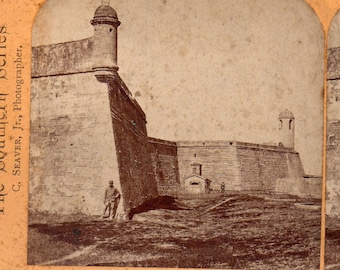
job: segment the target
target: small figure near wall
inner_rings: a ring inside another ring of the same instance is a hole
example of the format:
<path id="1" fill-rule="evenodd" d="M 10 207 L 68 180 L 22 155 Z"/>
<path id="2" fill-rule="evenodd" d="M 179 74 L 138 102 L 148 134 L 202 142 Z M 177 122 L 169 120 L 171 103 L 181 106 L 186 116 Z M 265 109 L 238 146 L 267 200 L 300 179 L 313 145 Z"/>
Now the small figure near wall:
<path id="1" fill-rule="evenodd" d="M 113 182 L 114 181 L 109 181 L 109 187 L 106 188 L 105 191 L 104 201 L 105 207 L 103 218 L 108 218 L 111 216 L 113 220 L 116 214 L 117 210 L 121 195 L 120 194 L 118 190 L 114 187 Z M 106 215 L 107 209 L 108 211 L 108 215 Z"/>
<path id="2" fill-rule="evenodd" d="M 221 184 L 221 192 L 223 193 L 225 190 L 225 184 L 223 181 Z"/>

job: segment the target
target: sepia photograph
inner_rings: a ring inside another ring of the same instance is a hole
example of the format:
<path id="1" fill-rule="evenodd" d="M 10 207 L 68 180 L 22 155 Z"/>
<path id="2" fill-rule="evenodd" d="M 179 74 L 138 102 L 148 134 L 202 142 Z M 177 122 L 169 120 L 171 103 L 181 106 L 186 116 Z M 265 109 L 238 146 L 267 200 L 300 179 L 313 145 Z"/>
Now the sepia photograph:
<path id="1" fill-rule="evenodd" d="M 70 266 L 245 269 L 320 269 L 322 177 L 324 49 L 324 35 L 321 23 L 311 7 L 304 0 L 128 0 L 47 0 L 36 16 L 32 33 L 29 200 L 27 265 Z M 333 193 L 328 193 L 327 212 L 332 219 L 339 214 L 339 200 L 336 183 L 329 179 Z M 336 170 L 337 121 L 327 138 Z M 335 221 L 327 233 L 331 247 L 338 250 L 339 230 Z M 331 82 L 329 89 L 337 89 L 336 48 L 333 66 L 329 65 L 328 78 Z M 336 264 L 338 254 L 329 254 L 329 264 Z"/>
<path id="2" fill-rule="evenodd" d="M 340 16 L 338 12 L 333 19 L 329 32 L 327 78 L 327 118 L 326 159 L 326 205 L 325 260 L 325 269 L 340 269 L 340 188 L 339 184 L 340 166 L 339 154 L 340 148 L 340 108 L 339 104 L 340 96 L 340 41 L 339 37 L 340 29 Z"/>

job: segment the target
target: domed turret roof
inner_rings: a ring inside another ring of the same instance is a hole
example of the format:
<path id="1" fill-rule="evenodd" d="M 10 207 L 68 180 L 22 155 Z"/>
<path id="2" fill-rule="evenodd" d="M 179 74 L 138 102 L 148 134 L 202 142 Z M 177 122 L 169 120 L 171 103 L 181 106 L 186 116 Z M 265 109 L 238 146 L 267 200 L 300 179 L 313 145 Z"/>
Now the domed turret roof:
<path id="1" fill-rule="evenodd" d="M 286 109 L 284 111 L 279 114 L 279 119 L 294 119 L 294 114 L 290 111 Z"/>
<path id="2" fill-rule="evenodd" d="M 96 10 L 94 14 L 94 19 L 96 19 L 102 17 L 109 17 L 118 19 L 117 13 L 116 12 L 111 6 L 107 5 L 100 5 Z"/>
<path id="3" fill-rule="evenodd" d="M 105 5 L 103 4 L 97 8 L 94 14 L 94 16 L 91 22 L 92 25 L 101 24 L 109 24 L 113 25 L 118 26 L 120 25 L 120 21 L 119 23 L 118 18 L 116 11 L 109 5 Z"/>

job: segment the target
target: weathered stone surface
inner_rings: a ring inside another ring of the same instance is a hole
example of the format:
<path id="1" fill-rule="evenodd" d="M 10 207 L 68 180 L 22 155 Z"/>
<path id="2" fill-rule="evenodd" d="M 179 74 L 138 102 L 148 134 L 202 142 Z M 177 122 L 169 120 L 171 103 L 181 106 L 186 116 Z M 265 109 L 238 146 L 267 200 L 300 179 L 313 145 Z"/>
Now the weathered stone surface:
<path id="1" fill-rule="evenodd" d="M 178 165 L 177 144 L 174 142 L 167 141 L 154 138 L 149 138 L 149 145 L 151 153 L 152 158 L 152 162 L 157 183 L 158 191 L 159 195 L 173 195 L 177 194 L 180 188 L 179 174 Z"/>
<path id="2" fill-rule="evenodd" d="M 110 105 L 112 120 L 112 124 L 120 177 L 120 182 L 124 198 L 124 208 L 126 213 L 139 206 L 145 202 L 158 196 L 157 184 L 155 178 L 152 163 L 151 155 L 149 149 L 149 141 L 147 136 L 145 115 L 139 106 L 137 102 L 130 97 L 128 92 L 117 73 L 115 79 L 109 82 L 109 91 Z"/>
<path id="3" fill-rule="evenodd" d="M 202 164 L 201 172 L 202 176 L 211 180 L 211 188 L 214 190 L 220 190 L 221 183 L 225 181 L 226 189 L 233 190 L 241 190 L 242 188 L 240 174 L 240 166 L 237 160 L 236 147 L 233 148 L 234 142 L 230 141 L 199 141 L 195 142 L 185 141 L 177 142 L 178 146 L 178 152 L 179 172 L 181 185 L 184 185 L 183 180 L 194 173 L 192 164 L 197 163 Z"/>
<path id="4" fill-rule="evenodd" d="M 303 178 L 280 178 L 276 180 L 275 192 L 280 193 L 292 195 L 304 198 L 306 198 L 321 199 L 322 195 L 322 177 L 305 177 Z"/>
<path id="5" fill-rule="evenodd" d="M 328 49 L 328 62 L 327 79 L 328 77 L 327 85 L 328 89 L 327 100 L 327 134 L 326 159 L 327 163 L 326 168 L 326 214 L 331 217 L 340 217 L 340 187 L 339 183 L 340 175 L 340 133 L 340 116 L 339 118 L 340 105 L 340 47 Z"/>
<path id="6" fill-rule="evenodd" d="M 89 38 L 87 39 L 57 44 L 41 46 L 37 47 L 33 47 L 32 52 L 32 76 L 33 78 L 51 75 L 57 75 L 77 73 L 87 72 L 92 71 L 92 62 L 93 42 L 93 38 Z"/>
<path id="7" fill-rule="evenodd" d="M 327 170 L 326 200 L 326 214 L 332 217 L 340 217 L 340 187 L 339 183 L 340 175 L 340 120 L 328 121 L 327 132 Z"/>
<path id="8" fill-rule="evenodd" d="M 275 191 L 275 182 L 277 178 L 288 177 L 303 177 L 304 173 L 303 167 L 298 153 L 290 148 L 263 145 L 230 141 L 206 141 L 204 142 L 178 142 L 178 152 L 179 170 L 181 183 L 183 186 L 183 180 L 194 173 L 192 165 L 196 163 L 201 165 L 201 175 L 206 178 L 212 181 L 210 186 L 214 190 L 220 190 L 224 181 L 226 190 L 244 190 Z"/>
<path id="9" fill-rule="evenodd" d="M 340 79 L 340 48 L 338 47 L 334 48 L 330 48 L 328 51 L 328 59 L 327 66 L 328 64 L 327 71 L 327 79 L 330 80 Z"/>
<path id="10" fill-rule="evenodd" d="M 114 180 L 116 186 L 120 190 L 118 163 L 112 128 L 107 85 L 99 83 L 92 72 L 79 74 L 36 78 L 32 80 L 31 91 L 31 152 L 30 207 L 36 211 L 47 211 L 53 213 L 101 214 L 103 210 L 104 190 L 110 180 Z"/>
<path id="11" fill-rule="evenodd" d="M 210 180 L 206 179 L 206 178 L 199 175 L 194 174 L 190 176 L 189 176 L 183 180 L 184 184 L 183 182 L 182 191 L 183 189 L 186 193 L 197 194 L 205 194 L 210 192 Z"/>
<path id="12" fill-rule="evenodd" d="M 104 190 L 110 180 L 114 180 L 116 186 L 123 195 L 118 214 L 125 218 L 130 210 L 157 196 L 157 185 L 154 176 L 146 128 L 145 114 L 131 95 L 118 75 L 104 83 L 98 82 L 93 72 L 68 75 L 50 76 L 32 79 L 32 123 L 30 201 L 31 208 L 37 211 L 43 211 L 65 213 L 79 213 L 97 215 L 101 213 L 103 209 Z"/>
<path id="13" fill-rule="evenodd" d="M 278 147 L 268 147 L 264 148 L 259 145 L 244 145 L 240 144 L 237 149 L 237 155 L 240 166 L 242 185 L 242 189 L 245 190 L 274 191 L 276 179 L 284 177 L 303 177 L 304 172 L 300 158 L 298 153 L 295 152 L 290 149 Z"/>
<path id="14" fill-rule="evenodd" d="M 117 73 L 117 28 L 119 24 L 116 13 L 110 6 L 103 6 L 98 8 L 92 21 L 94 28 L 94 36 L 87 39 L 33 48 L 32 83 L 32 123 L 30 205 L 36 211 L 58 212 L 64 214 L 76 213 L 98 215 L 103 211 L 104 189 L 112 179 L 122 196 L 118 211 L 118 217 L 127 218 L 131 210 L 158 196 L 157 185 L 154 174 L 147 135 L 145 114 Z M 111 16 L 101 16 L 103 10 L 113 12 L 115 17 L 113 22 Z"/>

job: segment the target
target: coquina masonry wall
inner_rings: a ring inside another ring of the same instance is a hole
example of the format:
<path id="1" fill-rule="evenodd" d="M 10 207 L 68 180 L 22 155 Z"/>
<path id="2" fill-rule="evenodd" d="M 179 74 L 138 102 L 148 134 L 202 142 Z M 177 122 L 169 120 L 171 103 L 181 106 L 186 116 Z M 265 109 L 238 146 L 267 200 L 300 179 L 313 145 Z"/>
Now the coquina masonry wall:
<path id="1" fill-rule="evenodd" d="M 339 185 L 340 169 L 340 120 L 336 121 L 328 122 L 327 131 L 328 135 L 327 142 L 327 187 L 326 213 L 331 216 L 340 216 L 340 189 Z"/>
<path id="2" fill-rule="evenodd" d="M 214 190 L 219 190 L 223 181 L 227 190 L 259 191 L 268 192 L 275 192 L 276 179 L 286 177 L 303 177 L 304 173 L 303 167 L 298 153 L 289 148 L 238 142 L 234 141 L 207 141 L 203 142 L 178 142 L 178 156 L 180 180 L 184 187 L 183 180 L 193 174 L 193 164 L 200 164 L 202 168 L 201 172 L 203 177 L 211 180 L 211 188 Z"/>
<path id="3" fill-rule="evenodd" d="M 328 70 L 327 68 L 328 76 L 327 84 L 328 89 L 327 102 L 327 144 L 326 148 L 327 152 L 326 161 L 327 159 L 326 172 L 326 214 L 331 217 L 340 217 L 340 187 L 339 183 L 340 175 L 340 117 L 339 113 L 340 111 L 340 48 L 335 48 L 329 49 L 328 54 Z"/>
<path id="4" fill-rule="evenodd" d="M 108 181 L 112 180 L 123 195 L 118 212 L 124 219 L 127 213 L 147 200 L 157 196 L 157 187 L 153 172 L 148 145 L 145 116 L 137 103 L 131 97 L 126 87 L 117 74 L 109 80 L 99 82 L 91 68 L 93 42 L 90 38 L 84 40 L 33 48 L 33 54 L 31 102 L 31 141 L 30 198 L 29 202 L 31 211 L 65 214 L 77 214 L 100 215 L 103 210 L 104 190 L 108 185 Z"/>
<path id="5" fill-rule="evenodd" d="M 154 173 L 151 156 L 149 149 L 149 140 L 147 136 L 146 123 L 146 119 L 144 113 L 138 104 L 132 97 L 129 91 L 117 73 L 108 81 L 109 87 L 109 95 L 113 129 L 120 176 L 120 182 L 125 200 L 124 201 L 124 208 L 126 213 L 139 206 L 145 202 L 158 196 L 157 184 Z"/>
<path id="6" fill-rule="evenodd" d="M 174 142 L 162 140 L 154 138 L 149 138 L 149 145 L 152 158 L 152 163 L 154 171 L 155 176 L 157 181 L 159 195 L 176 195 L 179 191 L 180 186 L 178 165 L 177 152 L 177 144 Z"/>
<path id="7" fill-rule="evenodd" d="M 227 190 L 241 190 L 242 188 L 240 174 L 240 169 L 236 153 L 235 142 L 229 141 L 199 141 L 195 142 L 185 141 L 177 142 L 178 148 L 178 157 L 180 181 L 184 188 L 184 179 L 193 174 L 193 164 L 201 164 L 202 168 L 201 172 L 203 177 L 207 178 L 212 181 L 210 186 L 214 190 L 220 190 L 221 183 L 224 182 Z"/>
<path id="8" fill-rule="evenodd" d="M 275 191 L 278 193 L 287 194 L 304 198 L 310 198 L 317 199 L 321 200 L 322 196 L 322 176 L 306 176 L 302 178 L 280 178 L 276 180 L 276 184 Z"/>
<path id="9" fill-rule="evenodd" d="M 30 198 L 29 202 L 31 211 L 64 214 L 99 214 L 103 211 L 104 189 L 108 184 L 108 180 L 114 180 L 116 185 L 120 190 L 118 164 L 113 136 L 107 86 L 98 82 L 90 68 L 91 64 L 91 51 L 92 43 L 91 39 L 80 41 L 33 48 L 33 57 L 31 95 L 31 160 L 29 190 Z M 83 72 L 76 74 L 75 66 Z M 68 56 L 77 55 L 77 59 Z"/>
<path id="10" fill-rule="evenodd" d="M 275 191 L 276 181 L 278 178 L 289 177 L 293 178 L 296 177 L 303 177 L 304 173 L 303 167 L 298 153 L 288 148 L 262 145 L 246 143 L 236 142 L 237 152 L 237 158 L 240 165 L 241 177 L 242 181 L 241 185 L 243 190 L 253 190 L 269 192 Z"/>

